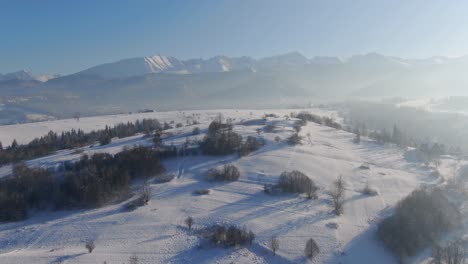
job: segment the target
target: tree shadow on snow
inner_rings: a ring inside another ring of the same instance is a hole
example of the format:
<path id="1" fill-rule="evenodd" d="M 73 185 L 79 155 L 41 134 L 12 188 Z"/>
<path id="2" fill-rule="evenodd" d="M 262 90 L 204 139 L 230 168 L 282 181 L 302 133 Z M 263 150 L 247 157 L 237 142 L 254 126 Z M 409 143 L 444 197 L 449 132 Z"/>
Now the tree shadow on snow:
<path id="1" fill-rule="evenodd" d="M 374 263 L 387 264 L 398 263 L 398 259 L 394 257 L 391 253 L 385 249 L 383 245 L 378 239 L 375 232 L 375 226 L 371 226 L 358 236 L 353 239 L 346 245 L 342 251 L 338 251 L 329 258 L 325 263 Z"/>
<path id="2" fill-rule="evenodd" d="M 87 254 L 85 253 L 76 253 L 78 254 L 67 255 L 58 257 L 53 261 L 49 263 L 51 264 L 64 263 L 65 261 L 69 261 L 74 259 L 78 257 Z"/>

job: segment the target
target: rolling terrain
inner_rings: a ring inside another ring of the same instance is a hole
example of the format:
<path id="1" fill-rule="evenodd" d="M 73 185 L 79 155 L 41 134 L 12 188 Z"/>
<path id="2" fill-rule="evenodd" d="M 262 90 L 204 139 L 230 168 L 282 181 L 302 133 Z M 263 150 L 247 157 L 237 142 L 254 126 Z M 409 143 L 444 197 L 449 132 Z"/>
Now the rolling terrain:
<path id="1" fill-rule="evenodd" d="M 110 204 L 98 209 L 36 212 L 28 219 L 20 222 L 0 224 L 0 263 L 7 263 L 112 263 L 124 263 L 134 254 L 143 263 L 308 263 L 303 252 L 307 238 L 314 238 L 320 248 L 320 254 L 311 262 L 316 263 L 396 263 L 397 261 L 375 237 L 376 224 L 392 212 L 392 208 L 397 202 L 419 186 L 439 184 L 464 163 L 445 156 L 440 167 L 441 179 L 430 176 L 431 169 L 422 164 L 405 159 L 404 150 L 391 145 L 379 145 L 365 138 L 358 144 L 353 143 L 354 134 L 310 122 L 301 129 L 302 145 L 290 146 L 285 141 L 293 132 L 294 119 L 286 119 L 282 116 L 298 110 L 213 110 L 209 111 L 180 111 L 108 116 L 53 121 L 0 127 L 0 139 L 6 146 L 14 137 L 21 142 L 26 142 L 51 130 L 58 132 L 79 128 L 89 131 L 118 123 L 144 118 L 157 118 L 161 121 L 181 123 L 194 119 L 201 124 L 170 129 L 171 135 L 162 138 L 165 144 L 183 145 L 187 139 L 193 142 L 202 138 L 210 122 L 220 113 L 226 118 L 232 118 L 235 131 L 244 136 L 261 136 L 267 143 L 260 149 L 240 158 L 236 155 L 216 156 L 196 155 L 163 160 L 168 172 L 176 177 L 169 183 L 158 183 L 150 180 L 151 198 L 149 204 L 130 212 L 124 209 L 125 201 Z M 64 150 L 26 163 L 31 166 L 52 168 L 66 161 L 78 160 L 81 155 L 103 152 L 114 154 L 126 147 L 137 145 L 152 146 L 151 139 L 141 134 L 116 140 L 105 146 L 94 145 L 72 150 Z M 213 223 L 226 223 L 249 227 L 256 235 L 253 245 L 231 249 L 212 246 L 198 236 L 196 231 Z M 276 182 L 282 171 L 301 170 L 319 186 L 318 199 L 310 200 L 304 196 L 292 194 L 269 195 L 263 192 L 263 185 Z M 230 162 L 239 168 L 241 175 L 239 180 L 234 182 L 213 182 L 205 180 L 207 170 Z M 344 214 L 337 217 L 332 211 L 329 191 L 333 182 L 341 174 L 346 182 Z M 267 246 L 267 241 L 274 235 L 280 239 L 280 248 L 274 257 Z M 367 182 L 379 193 L 375 197 L 360 193 Z M 84 245 L 89 238 L 95 241 L 96 249 L 88 254 Z M 189 216 L 194 218 L 194 229 L 189 231 L 183 220 Z M 192 193 L 200 189 L 211 189 L 210 195 L 198 196 Z M 0 168 L 0 176 L 7 177 L 11 169 L 9 165 Z M 313 109 L 314 113 L 336 117 L 336 113 Z M 194 126 L 201 128 L 201 135 L 191 135 Z M 265 113 L 274 113 L 279 117 L 262 118 Z M 270 132 L 263 130 L 266 124 L 276 128 Z M 137 182 L 133 186 L 136 192 L 142 183 Z M 370 169 L 359 168 L 363 164 L 368 164 Z"/>

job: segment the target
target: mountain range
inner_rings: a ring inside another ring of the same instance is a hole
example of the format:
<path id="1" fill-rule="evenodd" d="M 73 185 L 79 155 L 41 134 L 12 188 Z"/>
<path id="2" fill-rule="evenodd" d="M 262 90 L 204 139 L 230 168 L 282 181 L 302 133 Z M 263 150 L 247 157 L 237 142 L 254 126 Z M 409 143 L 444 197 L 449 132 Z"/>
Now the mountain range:
<path id="1" fill-rule="evenodd" d="M 405 59 L 373 53 L 352 56 L 348 58 L 332 57 L 320 57 L 308 58 L 297 52 L 263 58 L 217 56 L 209 59 L 198 59 L 180 60 L 174 57 L 159 55 L 126 59 L 99 65 L 68 75 L 35 76 L 25 70 L 0 76 L 0 103 L 18 109 L 24 109 L 49 115 L 64 117 L 72 115 L 76 112 L 92 115 L 97 114 L 133 111 L 140 109 L 175 109 L 251 107 L 279 107 L 318 101 L 354 97 L 410 97 L 450 95 L 468 95 L 468 57 L 451 58 L 441 57 L 434 57 L 426 59 Z"/>

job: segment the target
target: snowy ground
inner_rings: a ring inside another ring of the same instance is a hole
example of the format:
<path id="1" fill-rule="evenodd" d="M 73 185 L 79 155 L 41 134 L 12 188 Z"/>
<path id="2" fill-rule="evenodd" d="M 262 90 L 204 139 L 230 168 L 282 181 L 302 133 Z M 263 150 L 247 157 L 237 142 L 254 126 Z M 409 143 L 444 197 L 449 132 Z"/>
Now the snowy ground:
<path id="1" fill-rule="evenodd" d="M 162 122 L 167 121 L 167 122 L 174 121 L 181 122 L 185 125 L 185 121 L 194 119 L 203 122 L 211 119 L 220 113 L 228 117 L 235 118 L 239 121 L 242 119 L 261 118 L 265 113 L 275 113 L 281 116 L 300 111 L 297 109 L 254 110 L 245 109 L 241 110 L 211 110 L 189 111 L 176 111 L 160 112 L 140 113 L 87 117 L 83 117 L 78 120 L 74 119 L 65 119 L 31 123 L 0 126 L 0 141 L 4 146 L 8 146 L 15 139 L 21 144 L 27 143 L 36 138 L 44 135 L 51 131 L 59 133 L 63 131 L 69 131 L 72 129 L 81 129 L 85 132 L 89 132 L 93 130 L 104 129 L 106 125 L 112 126 L 119 123 L 123 123 L 132 122 L 146 118 L 156 118 Z M 303 109 L 310 110 L 319 115 L 325 115 L 333 117 L 338 115 L 334 112 L 326 111 L 314 108 L 315 109 Z"/>
<path id="2" fill-rule="evenodd" d="M 0 263 L 124 263 L 133 254 L 137 255 L 141 263 L 307 263 L 303 253 L 306 240 L 313 237 L 322 251 L 312 263 L 397 263 L 375 238 L 375 229 L 379 219 L 388 215 L 397 201 L 422 184 L 438 184 L 442 179 L 429 177 L 430 170 L 420 164 L 406 161 L 402 150 L 391 146 L 381 146 L 365 140 L 359 144 L 352 144 L 353 134 L 309 122 L 302 130 L 303 144 L 295 147 L 273 141 L 276 135 L 285 140 L 292 132 L 292 121 L 285 120 L 282 116 L 294 110 L 226 110 L 217 111 L 173 112 L 87 118 L 47 122 L 0 127 L 0 141 L 5 142 L 16 137 L 21 143 L 50 130 L 61 131 L 79 127 L 87 131 L 119 122 L 151 117 L 166 121 L 185 122 L 188 116 L 194 116 L 203 124 L 197 125 L 203 130 L 217 113 L 222 112 L 225 117 L 235 118 L 235 130 L 244 136 L 257 134 L 256 129 L 264 126 L 261 116 L 265 113 L 276 113 L 280 118 L 269 119 L 278 129 L 273 133 L 261 133 L 268 143 L 263 148 L 242 158 L 233 155 L 220 157 L 190 156 L 165 161 L 166 168 L 177 176 L 172 182 L 161 184 L 151 184 L 152 196 L 150 204 L 131 212 L 123 211 L 123 203 L 110 205 L 99 209 L 50 212 L 39 212 L 23 222 L 0 224 Z M 211 247 L 201 242 L 194 233 L 184 226 L 184 218 L 193 216 L 195 229 L 222 222 L 248 226 L 257 236 L 252 247 L 230 249 Z M 315 181 L 320 188 L 317 200 L 310 200 L 298 195 L 283 195 L 271 196 L 263 193 L 263 184 L 275 182 L 282 172 L 296 169 L 302 171 Z M 240 181 L 225 183 L 204 181 L 206 170 L 226 163 L 233 163 L 241 170 Z M 347 183 L 345 213 L 338 217 L 332 213 L 328 192 L 332 183 L 341 174 Z M 126 146 L 138 144 L 150 144 L 150 140 L 140 135 L 113 141 L 109 146 L 83 147 L 83 153 L 106 152 L 116 153 Z M 64 150 L 53 155 L 27 162 L 33 166 L 54 166 L 66 160 L 78 159 L 81 154 L 74 150 Z M 187 137 L 200 137 L 190 135 L 194 125 L 172 130 L 175 135 L 165 139 L 166 143 L 182 144 Z M 278 236 L 281 245 L 277 255 L 273 257 L 265 242 L 273 235 Z M 448 158 L 443 160 L 441 167 L 442 175 L 450 175 L 460 164 Z M 367 182 L 380 193 L 376 196 L 364 196 L 360 192 Z M 87 253 L 83 243 L 90 239 L 95 239 L 96 249 L 91 255 Z M 212 189 L 211 195 L 193 196 L 192 191 L 203 188 Z M 7 165 L 0 169 L 0 175 L 6 175 L 11 170 Z M 358 169 L 362 163 L 370 163 L 370 170 Z M 337 229 L 330 226 L 337 223 Z M 315 111 L 319 115 L 327 114 Z"/>

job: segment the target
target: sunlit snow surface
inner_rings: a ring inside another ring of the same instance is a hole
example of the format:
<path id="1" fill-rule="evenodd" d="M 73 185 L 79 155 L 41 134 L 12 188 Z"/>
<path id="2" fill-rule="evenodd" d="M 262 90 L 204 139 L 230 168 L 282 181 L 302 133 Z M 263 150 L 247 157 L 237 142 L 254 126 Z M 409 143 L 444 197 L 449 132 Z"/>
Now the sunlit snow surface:
<path id="1" fill-rule="evenodd" d="M 375 237 L 376 225 L 380 219 L 388 215 L 397 201 L 422 184 L 435 184 L 440 180 L 429 177 L 430 170 L 419 164 L 406 161 L 402 150 L 392 146 L 381 146 L 363 139 L 360 145 L 351 143 L 354 135 L 309 122 L 300 133 L 304 138 L 302 146 L 290 146 L 283 142 L 292 133 L 293 120 L 286 120 L 283 116 L 297 110 L 227 110 L 168 112 L 106 116 L 35 123 L 0 127 L 0 140 L 6 145 L 15 137 L 21 144 L 52 130 L 58 132 L 80 128 L 87 131 L 118 123 L 147 118 L 186 123 L 187 119 L 195 119 L 202 124 L 170 130 L 175 135 L 164 139 L 166 143 L 182 144 L 188 137 L 201 139 L 209 123 L 219 113 L 234 120 L 235 130 L 244 136 L 257 135 L 257 129 L 265 126 L 261 117 L 266 113 L 275 113 L 280 117 L 267 119 L 266 124 L 274 124 L 277 128 L 274 133 L 261 133 L 268 143 L 259 150 L 241 158 L 234 155 L 211 157 L 202 155 L 182 157 L 163 161 L 169 172 L 177 176 L 171 183 L 151 184 L 152 196 L 149 204 L 132 212 L 125 212 L 123 202 L 96 209 L 50 212 L 36 212 L 26 221 L 0 224 L 0 263 L 104 263 L 126 263 L 131 255 L 136 254 L 142 263 L 307 263 L 303 253 L 306 240 L 313 237 L 322 251 L 312 263 L 398 263 Z M 196 235 L 185 227 L 184 220 L 188 215 L 194 218 L 196 229 L 215 223 L 229 223 L 246 226 L 257 235 L 251 247 L 229 249 L 209 246 L 198 239 Z M 288 194 L 273 196 L 263 194 L 263 184 L 275 182 L 282 171 L 298 169 L 313 179 L 320 188 L 317 200 L 309 200 L 302 196 Z M 27 163 L 32 166 L 54 167 L 64 161 L 77 159 L 84 153 L 89 154 L 100 152 L 118 153 L 124 146 L 151 145 L 151 139 L 138 135 L 129 138 L 115 139 L 107 146 L 84 147 L 80 155 L 74 150 L 65 150 Z M 207 169 L 230 162 L 239 167 L 241 174 L 240 181 L 225 183 L 204 181 Z M 331 184 L 340 174 L 347 181 L 345 211 L 339 218 L 331 212 L 329 190 Z M 274 257 L 265 243 L 272 235 L 278 236 L 281 247 Z M 442 160 L 441 171 L 445 177 L 460 163 L 448 158 Z M 380 193 L 376 196 L 364 196 L 360 192 L 367 182 Z M 96 249 L 90 255 L 83 244 L 90 239 L 95 239 Z M 208 187 L 213 192 L 204 196 L 193 196 L 192 191 Z M 309 111 L 321 115 L 337 116 L 334 112 L 313 109 Z M 192 137 L 191 130 L 198 125 L 203 133 Z M 12 168 L 5 166 L 0 168 L 0 175 L 6 176 Z M 357 167 L 364 163 L 370 163 L 370 170 L 362 170 Z M 280 143 L 275 142 L 275 135 L 283 139 Z M 337 223 L 338 229 L 331 228 L 331 223 Z"/>

